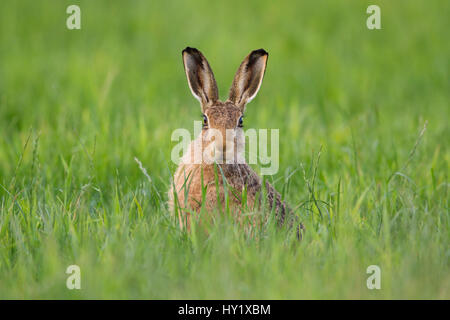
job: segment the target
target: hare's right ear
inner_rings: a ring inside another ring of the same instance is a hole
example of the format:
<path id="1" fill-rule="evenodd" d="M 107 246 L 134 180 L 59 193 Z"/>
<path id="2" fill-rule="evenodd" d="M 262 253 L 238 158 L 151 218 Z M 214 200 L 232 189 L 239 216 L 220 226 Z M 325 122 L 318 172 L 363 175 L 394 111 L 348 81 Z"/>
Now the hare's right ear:
<path id="1" fill-rule="evenodd" d="M 190 89 L 195 98 L 200 101 L 203 112 L 204 109 L 218 100 L 218 91 L 216 82 L 212 71 L 207 60 L 200 51 L 194 48 L 186 47 L 182 52 L 184 67 Z"/>

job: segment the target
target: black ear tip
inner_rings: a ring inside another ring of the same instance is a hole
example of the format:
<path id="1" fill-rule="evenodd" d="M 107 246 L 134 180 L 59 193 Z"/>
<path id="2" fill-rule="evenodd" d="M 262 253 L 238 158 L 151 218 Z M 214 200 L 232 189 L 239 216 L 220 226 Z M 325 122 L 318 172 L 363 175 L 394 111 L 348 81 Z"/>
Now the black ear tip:
<path id="1" fill-rule="evenodd" d="M 255 55 L 262 56 L 267 55 L 268 57 L 268 52 L 261 48 L 262 49 L 259 49 L 252 51 L 251 55 Z"/>
<path id="2" fill-rule="evenodd" d="M 195 48 L 193 48 L 188 46 L 188 47 L 185 48 L 182 52 L 183 55 L 185 52 L 191 54 L 198 53 L 199 51 Z"/>

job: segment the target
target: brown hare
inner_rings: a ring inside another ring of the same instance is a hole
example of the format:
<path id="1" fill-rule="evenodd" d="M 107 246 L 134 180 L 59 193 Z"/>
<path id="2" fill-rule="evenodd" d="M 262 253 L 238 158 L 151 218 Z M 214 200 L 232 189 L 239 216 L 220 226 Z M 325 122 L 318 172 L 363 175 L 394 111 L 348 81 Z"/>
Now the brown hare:
<path id="1" fill-rule="evenodd" d="M 288 225 L 292 225 L 292 215 L 280 195 L 268 182 L 265 186 L 266 190 L 262 192 L 262 180 L 245 161 L 244 153 L 245 147 L 245 137 L 243 131 L 243 117 L 246 105 L 255 97 L 261 85 L 265 71 L 268 57 L 268 53 L 262 49 L 252 51 L 243 61 L 237 71 L 227 100 L 223 102 L 219 100 L 218 90 L 214 76 L 208 62 L 201 52 L 194 48 L 188 47 L 182 51 L 184 67 L 190 89 L 192 93 L 200 102 L 203 115 L 203 126 L 201 134 L 190 144 L 188 150 L 184 155 L 175 173 L 172 185 L 169 191 L 169 208 L 173 212 L 176 203 L 179 209 L 177 213 L 181 228 L 185 226 L 190 230 L 191 218 L 191 213 L 200 211 L 202 205 L 210 211 L 217 207 L 224 208 L 226 192 L 229 196 L 229 206 L 238 214 L 244 205 L 250 210 L 256 209 L 261 202 L 258 195 L 266 194 L 269 208 L 273 208 L 279 225 L 283 225 L 289 217 Z M 300 236 L 300 230 L 304 226 L 297 224 L 297 236 Z M 220 133 L 218 139 L 216 135 L 210 135 L 213 130 Z M 222 157 L 222 163 L 215 161 L 218 155 Z M 206 151 L 213 143 L 211 155 Z M 246 197 L 242 196 L 246 189 Z M 230 138 L 228 132 L 233 133 Z"/>

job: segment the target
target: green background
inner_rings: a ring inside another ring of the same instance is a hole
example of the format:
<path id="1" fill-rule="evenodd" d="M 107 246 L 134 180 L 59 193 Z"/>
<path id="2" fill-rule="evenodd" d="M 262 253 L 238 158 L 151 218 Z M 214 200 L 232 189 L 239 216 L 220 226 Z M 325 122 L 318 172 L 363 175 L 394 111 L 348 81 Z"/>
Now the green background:
<path id="1" fill-rule="evenodd" d="M 449 1 L 222 1 L 9 1 L 2 2 L 0 13 L 0 298 L 259 298 L 264 299 L 331 298 L 402 298 L 450 299 L 449 164 Z M 201 120 L 200 108 L 187 87 L 180 51 L 187 46 L 198 47 L 207 57 L 215 73 L 221 96 L 224 100 L 239 62 L 253 49 L 264 48 L 270 53 L 265 78 L 258 96 L 246 107 L 246 128 L 276 128 L 280 130 L 280 170 L 270 180 L 302 218 L 308 230 L 300 245 L 289 234 L 269 224 L 257 238 L 248 238 L 229 216 L 219 220 L 206 234 L 195 230 L 190 236 L 180 232 L 167 210 L 167 192 L 175 165 L 170 160 L 172 130 L 179 128 L 193 129 L 193 120 Z M 82 290 L 67 290 L 65 269 L 72 264 L 80 265 Z M 81 6 L 81 30 L 66 29 L 66 7 L 72 3 Z M 381 30 L 366 29 L 366 8 L 370 3 L 381 6 Z M 366 289 L 366 267 L 377 264 L 381 269 L 381 290 Z M 140 159 L 150 178 L 145 176 L 133 157 Z M 313 195 L 319 201 L 320 212 L 311 200 Z M 306 180 L 315 185 L 312 191 L 307 188 Z"/>

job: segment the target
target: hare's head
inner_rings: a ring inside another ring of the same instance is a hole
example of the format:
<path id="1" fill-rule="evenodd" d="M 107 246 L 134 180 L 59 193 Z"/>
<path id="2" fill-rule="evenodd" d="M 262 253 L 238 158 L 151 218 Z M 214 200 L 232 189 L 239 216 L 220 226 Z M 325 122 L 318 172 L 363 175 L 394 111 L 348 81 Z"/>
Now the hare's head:
<path id="1" fill-rule="evenodd" d="M 203 118 L 203 128 L 202 133 L 204 144 L 203 149 L 210 147 L 214 160 L 221 160 L 231 163 L 243 161 L 243 154 L 245 139 L 243 131 L 243 119 L 246 104 L 254 98 L 259 90 L 262 82 L 269 53 L 262 49 L 252 51 L 243 61 L 237 71 L 230 90 L 228 99 L 223 102 L 219 100 L 218 88 L 212 71 L 208 62 L 201 52 L 194 48 L 187 47 L 182 53 L 184 66 L 190 89 L 195 98 L 200 101 Z"/>

